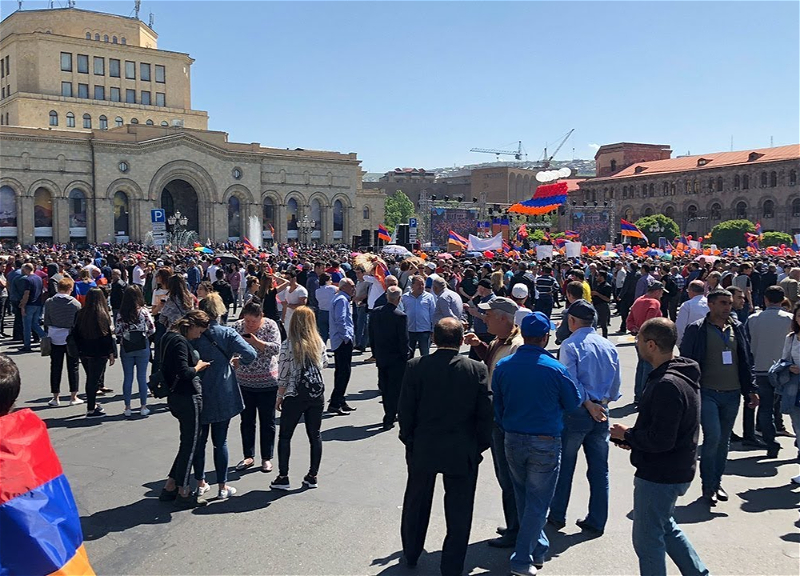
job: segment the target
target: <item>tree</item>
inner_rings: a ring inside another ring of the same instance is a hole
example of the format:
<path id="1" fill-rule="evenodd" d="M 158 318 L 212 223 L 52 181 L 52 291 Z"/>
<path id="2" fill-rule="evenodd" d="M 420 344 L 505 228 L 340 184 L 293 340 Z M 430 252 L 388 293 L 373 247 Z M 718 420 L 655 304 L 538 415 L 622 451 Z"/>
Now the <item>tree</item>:
<path id="1" fill-rule="evenodd" d="M 788 233 L 776 231 L 763 232 L 763 240 L 760 244 L 761 247 L 786 245 L 791 247 L 793 240 L 792 236 Z"/>
<path id="2" fill-rule="evenodd" d="M 384 222 L 387 228 L 390 232 L 394 231 L 397 224 L 403 223 L 407 223 L 409 218 L 413 217 L 414 213 L 414 204 L 403 191 L 398 190 L 393 194 L 388 196 L 385 202 L 385 209 Z"/>
<path id="3" fill-rule="evenodd" d="M 714 227 L 711 232 L 711 242 L 717 245 L 720 249 L 725 248 L 739 247 L 742 248 L 746 247 L 746 240 L 744 236 L 746 232 L 755 233 L 755 226 L 751 221 L 742 219 L 740 220 L 731 220 L 722 222 Z"/>
<path id="4" fill-rule="evenodd" d="M 680 228 L 674 220 L 662 214 L 654 214 L 656 215 L 645 216 L 636 220 L 635 225 L 644 232 L 650 242 L 657 244 L 658 238 L 662 236 L 671 241 L 680 235 Z"/>

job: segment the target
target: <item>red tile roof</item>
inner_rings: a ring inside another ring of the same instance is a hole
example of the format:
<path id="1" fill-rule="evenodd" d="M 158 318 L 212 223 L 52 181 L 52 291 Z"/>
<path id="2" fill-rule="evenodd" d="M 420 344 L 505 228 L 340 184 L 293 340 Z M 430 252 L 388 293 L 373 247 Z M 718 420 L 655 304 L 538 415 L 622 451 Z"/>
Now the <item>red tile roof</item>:
<path id="1" fill-rule="evenodd" d="M 567 190 L 569 194 L 569 192 L 578 191 L 580 183 L 585 181 L 585 179 L 567 179 L 562 181 L 567 183 L 568 187 Z"/>

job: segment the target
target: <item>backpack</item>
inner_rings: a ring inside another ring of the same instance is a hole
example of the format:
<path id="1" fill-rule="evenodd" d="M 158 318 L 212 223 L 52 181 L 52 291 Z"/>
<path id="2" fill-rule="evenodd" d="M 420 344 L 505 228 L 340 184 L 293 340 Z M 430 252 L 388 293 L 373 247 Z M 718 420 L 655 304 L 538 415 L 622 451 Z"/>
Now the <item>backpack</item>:
<path id="1" fill-rule="evenodd" d="M 168 345 L 166 341 L 168 334 L 163 336 L 160 343 L 159 358 L 159 369 L 151 372 L 147 385 L 154 397 L 159 399 L 167 397 L 172 391 L 178 379 L 177 374 L 171 382 L 168 382 L 164 374 L 163 370 L 165 354 Z"/>
<path id="2" fill-rule="evenodd" d="M 301 370 L 297 382 L 297 388 L 298 396 L 305 397 L 311 399 L 322 398 L 324 393 L 324 383 L 322 375 L 318 367 L 313 362 L 308 362 Z"/>

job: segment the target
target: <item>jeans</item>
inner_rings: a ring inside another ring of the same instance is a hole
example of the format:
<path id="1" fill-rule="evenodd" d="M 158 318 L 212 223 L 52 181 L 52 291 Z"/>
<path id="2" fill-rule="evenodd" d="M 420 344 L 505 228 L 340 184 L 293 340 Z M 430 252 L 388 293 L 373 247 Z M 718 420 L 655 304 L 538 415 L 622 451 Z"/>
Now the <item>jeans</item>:
<path id="1" fill-rule="evenodd" d="M 125 353 L 124 348 L 120 348 L 121 360 L 123 371 L 123 394 L 125 407 L 130 407 L 131 403 L 133 378 L 135 367 L 140 402 L 141 406 L 145 406 L 147 402 L 148 387 L 147 384 L 147 371 L 150 359 L 150 350 L 148 345 L 145 349 Z"/>
<path id="2" fill-rule="evenodd" d="M 369 312 L 366 306 L 355 306 L 355 348 L 366 349 L 368 342 L 368 324 Z"/>
<path id="3" fill-rule="evenodd" d="M 544 313 L 549 319 L 551 315 L 553 307 L 553 297 L 550 295 L 542 295 L 535 301 L 535 310 Z"/>
<path id="4" fill-rule="evenodd" d="M 52 394 L 57 394 L 60 392 L 61 376 L 65 357 L 66 359 L 69 388 L 70 393 L 77 393 L 79 389 L 79 360 L 67 354 L 67 345 L 51 345 L 50 368 L 50 385 Z"/>
<path id="5" fill-rule="evenodd" d="M 278 444 L 279 476 L 288 476 L 292 437 L 301 417 L 303 417 L 310 446 L 310 458 L 309 475 L 316 476 L 318 472 L 322 455 L 321 424 L 324 402 L 321 398 L 314 400 L 302 398 L 295 396 L 291 396 L 284 399 L 282 406 L 282 411 Z"/>
<path id="6" fill-rule="evenodd" d="M 5 335 L 5 319 L 8 306 L 8 297 L 3 295 L 0 299 L 0 334 Z"/>
<path id="7" fill-rule="evenodd" d="M 514 491 L 514 487 L 505 452 L 505 434 L 502 428 L 494 422 L 492 433 L 492 437 L 491 450 L 495 474 L 501 489 L 501 495 L 504 517 L 506 524 L 506 534 L 510 538 L 516 539 L 519 529 L 519 520 Z"/>
<path id="8" fill-rule="evenodd" d="M 25 311 L 26 313 L 22 320 L 23 320 L 23 338 L 24 348 L 29 349 L 31 346 L 31 341 L 32 329 L 41 338 L 47 334 L 45 332 L 40 325 L 42 313 L 42 306 L 28 304 Z"/>
<path id="9" fill-rule="evenodd" d="M 413 357 L 416 347 L 419 346 L 420 356 L 426 356 L 430 354 L 430 347 L 432 332 L 408 332 L 409 340 L 409 347 L 411 356 Z"/>
<path id="10" fill-rule="evenodd" d="M 757 415 L 759 425 L 761 430 L 762 438 L 769 448 L 779 447 L 779 444 L 775 441 L 776 431 L 776 424 L 774 414 L 775 391 L 766 375 L 756 375 L 756 381 L 760 400 Z"/>
<path id="11" fill-rule="evenodd" d="M 634 393 L 634 402 L 639 402 L 644 391 L 648 377 L 653 370 L 652 365 L 639 356 L 638 347 L 636 347 L 638 360 L 636 369 Z"/>
<path id="12" fill-rule="evenodd" d="M 21 309 L 19 307 L 20 301 L 11 301 L 11 303 L 14 319 L 13 317 L 12 340 L 15 341 L 23 341 L 23 322 L 21 313 Z"/>
<path id="13" fill-rule="evenodd" d="M 548 509 L 553 496 L 559 470 L 561 443 L 560 438 L 544 437 L 505 432 L 505 450 L 513 483 L 520 527 L 516 542 L 515 550 L 511 557 L 510 562 L 513 569 L 528 570 L 531 565 L 543 563 L 549 547 L 549 541 L 544 531 Z"/>
<path id="14" fill-rule="evenodd" d="M 340 407 L 347 402 L 345 400 L 346 389 L 350 379 L 352 368 L 352 360 L 353 342 L 346 341 L 339 346 L 334 352 L 335 367 L 334 372 L 334 388 L 329 401 L 330 406 L 336 408 Z"/>
<path id="15" fill-rule="evenodd" d="M 583 447 L 587 463 L 587 477 L 590 489 L 589 510 L 584 522 L 599 530 L 603 531 L 608 517 L 609 492 L 608 454 L 609 450 L 609 421 L 598 422 L 593 419 L 586 408 L 582 407 L 564 415 L 564 427 L 561 438 L 561 465 L 555 492 L 551 506 L 549 517 L 562 522 L 566 520 L 566 515 L 579 449 Z"/>
<path id="16" fill-rule="evenodd" d="M 800 431 L 800 407 L 794 405 L 791 409 L 789 414 L 795 434 L 795 439 L 794 444 L 798 451 L 797 456 L 797 461 L 800 465 L 800 434 L 797 432 Z"/>
<path id="17" fill-rule="evenodd" d="M 726 464 L 730 440 L 730 435 L 738 412 L 741 393 L 737 391 L 721 392 L 701 387 L 701 423 L 703 434 L 703 440 L 701 452 L 700 471 L 703 493 L 707 494 L 715 491 L 719 488 Z"/>
<path id="18" fill-rule="evenodd" d="M 226 420 L 209 424 L 201 424 L 198 442 L 198 449 L 193 461 L 196 480 L 200 481 L 205 479 L 205 474 L 204 470 L 205 462 L 205 450 L 210 430 L 213 447 L 213 454 L 216 476 L 216 482 L 219 484 L 226 484 L 228 476 L 228 457 L 227 436 L 230 420 Z"/>
<path id="19" fill-rule="evenodd" d="M 81 357 L 81 362 L 84 368 L 86 375 L 86 400 L 87 412 L 92 412 L 96 406 L 97 391 L 101 386 L 108 357 Z"/>
<path id="20" fill-rule="evenodd" d="M 666 555 L 674 562 L 682 575 L 703 575 L 709 573 L 693 547 L 673 518 L 674 509 L 678 497 L 686 493 L 691 483 L 671 484 L 655 483 L 634 477 L 634 494 L 632 540 L 634 548 L 639 560 L 640 574 L 648 576 L 667 576 Z"/>
<path id="21" fill-rule="evenodd" d="M 275 408 L 277 393 L 277 388 L 259 389 L 241 387 L 244 404 L 244 409 L 240 416 L 240 429 L 244 458 L 254 458 L 255 454 L 256 426 L 256 419 L 260 422 L 259 431 L 259 441 L 261 457 L 264 460 L 272 460 L 274 455 L 274 448 L 276 431 L 275 422 Z"/>
<path id="22" fill-rule="evenodd" d="M 329 337 L 329 311 L 320 309 L 316 311 L 316 322 L 318 330 L 323 342 L 327 344 Z"/>
<path id="23" fill-rule="evenodd" d="M 199 448 L 200 424 L 199 423 L 202 399 L 201 395 L 170 394 L 168 398 L 168 406 L 171 413 L 179 422 L 180 436 L 179 449 L 168 476 L 176 481 L 177 487 L 189 486 L 191 467 Z"/>

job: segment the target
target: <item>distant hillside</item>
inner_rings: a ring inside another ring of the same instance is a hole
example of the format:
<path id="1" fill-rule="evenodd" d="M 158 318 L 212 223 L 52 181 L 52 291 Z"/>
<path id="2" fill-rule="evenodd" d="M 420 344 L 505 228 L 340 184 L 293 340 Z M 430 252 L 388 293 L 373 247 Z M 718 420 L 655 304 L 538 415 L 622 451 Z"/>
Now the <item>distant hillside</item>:
<path id="1" fill-rule="evenodd" d="M 482 168 L 508 166 L 522 168 L 535 169 L 539 163 L 535 161 L 500 161 L 466 165 L 457 167 L 436 168 L 429 170 L 435 173 L 437 178 L 446 177 L 467 176 L 472 170 Z M 596 172 L 595 161 L 593 160 L 576 159 L 568 161 L 564 160 L 551 162 L 551 168 L 558 169 L 566 166 L 573 170 L 572 177 L 594 177 Z M 365 182 L 377 182 L 385 173 L 365 173 L 363 180 Z"/>

